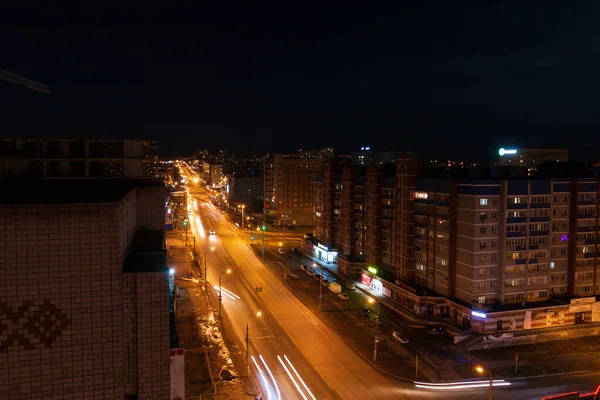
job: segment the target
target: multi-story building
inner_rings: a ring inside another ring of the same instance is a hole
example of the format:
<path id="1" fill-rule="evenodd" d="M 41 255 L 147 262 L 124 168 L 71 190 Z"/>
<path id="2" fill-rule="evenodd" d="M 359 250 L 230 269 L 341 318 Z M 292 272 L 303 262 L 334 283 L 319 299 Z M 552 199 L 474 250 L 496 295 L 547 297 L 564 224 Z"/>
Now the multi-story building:
<path id="1" fill-rule="evenodd" d="M 264 178 L 264 188 L 265 192 L 264 207 L 267 219 L 276 224 L 283 225 L 295 225 L 306 226 L 314 224 L 314 203 L 315 195 L 314 178 L 323 171 L 324 161 L 331 156 L 332 149 L 308 151 L 302 150 L 295 154 L 277 154 L 265 157 Z"/>
<path id="2" fill-rule="evenodd" d="M 91 140 L 69 139 L 0 139 L 0 179 L 57 178 L 138 178 L 155 176 L 154 165 L 158 162 L 151 153 L 155 147 L 155 142 L 138 140 Z"/>
<path id="3" fill-rule="evenodd" d="M 367 146 L 362 146 L 359 152 L 355 152 L 351 154 L 351 164 L 359 166 L 368 166 L 373 165 L 378 166 L 390 163 L 394 163 L 396 159 L 401 153 L 388 151 L 389 152 L 377 152 L 371 151 L 371 147 Z"/>
<path id="4" fill-rule="evenodd" d="M 162 183 L 133 180 L 63 179 L 31 181 L 0 181 L 0 191 L 5 194 L 0 201 L 0 369 L 0 397 L 26 399 L 159 399 L 170 398 L 170 296 L 164 236 L 166 191 Z"/>
<path id="5" fill-rule="evenodd" d="M 202 162 L 203 167 L 202 171 L 203 179 L 205 180 L 206 184 L 215 187 L 221 183 L 222 173 L 222 168 L 221 164 L 210 162 Z"/>
<path id="6" fill-rule="evenodd" d="M 337 257 L 339 269 L 351 276 L 360 274 L 369 286 L 417 314 L 437 316 L 468 326 L 473 315 L 478 322 L 473 328 L 482 331 L 536 327 L 536 322 L 522 309 L 556 305 L 559 320 L 537 321 L 541 326 L 591 321 L 596 303 L 578 311 L 573 307 L 557 305 L 565 296 L 590 297 L 600 294 L 600 248 L 598 244 L 598 203 L 600 186 L 594 168 L 567 164 L 544 165 L 532 177 L 520 168 L 495 167 L 478 169 L 423 167 L 417 159 L 406 157 L 398 159 L 395 165 L 363 168 L 348 165 L 338 168 L 331 162 L 316 182 L 315 240 L 305 242 L 304 249 L 323 259 Z M 476 319 L 483 314 L 484 321 Z M 482 309 L 494 314 L 481 313 Z"/>
<path id="7" fill-rule="evenodd" d="M 499 159 L 498 164 L 501 166 L 510 166 L 526 168 L 530 172 L 534 171 L 542 164 L 548 162 L 568 162 L 568 150 L 564 149 L 508 149 L 502 148 L 498 150 Z"/>

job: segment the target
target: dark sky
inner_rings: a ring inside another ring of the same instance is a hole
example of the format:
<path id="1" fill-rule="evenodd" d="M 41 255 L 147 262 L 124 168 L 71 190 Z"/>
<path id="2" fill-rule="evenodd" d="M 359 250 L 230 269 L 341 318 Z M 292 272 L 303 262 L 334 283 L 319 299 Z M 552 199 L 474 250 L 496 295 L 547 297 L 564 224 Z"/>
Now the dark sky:
<path id="1" fill-rule="evenodd" d="M 63 8 L 50 1 L 48 9 L 3 10 L 0 25 L 3 40 L 0 67 L 49 85 L 53 94 L 26 93 L 20 101 L 8 84 L 0 82 L 0 128 L 4 136 L 57 137 L 121 137 L 158 139 L 164 152 L 187 152 L 200 148 L 228 148 L 234 152 L 291 151 L 299 147 L 333 146 L 344 153 L 368 144 L 375 150 L 419 150 L 430 156 L 490 160 L 499 146 L 568 147 L 573 158 L 600 158 L 600 1 L 591 1 L 403 1 L 384 2 L 318 2 L 318 7 L 305 2 L 259 2 L 198 1 L 194 6 L 174 8 L 174 3 L 146 3 L 130 8 L 95 9 L 84 2 L 81 9 Z"/>

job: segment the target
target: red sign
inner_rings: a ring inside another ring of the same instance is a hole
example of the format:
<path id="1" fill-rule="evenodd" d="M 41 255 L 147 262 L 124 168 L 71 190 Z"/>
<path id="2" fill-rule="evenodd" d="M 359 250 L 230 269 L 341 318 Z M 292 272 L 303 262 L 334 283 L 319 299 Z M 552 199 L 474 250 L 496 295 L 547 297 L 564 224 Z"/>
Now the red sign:
<path id="1" fill-rule="evenodd" d="M 362 283 L 367 286 L 370 287 L 372 279 L 370 276 L 364 273 L 362 275 Z"/>

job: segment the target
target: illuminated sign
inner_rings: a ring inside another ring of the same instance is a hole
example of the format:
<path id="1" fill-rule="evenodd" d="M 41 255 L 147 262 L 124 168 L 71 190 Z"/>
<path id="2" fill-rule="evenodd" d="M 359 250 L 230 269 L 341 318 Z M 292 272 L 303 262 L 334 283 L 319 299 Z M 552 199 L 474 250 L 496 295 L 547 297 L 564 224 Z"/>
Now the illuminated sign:
<path id="1" fill-rule="evenodd" d="M 368 271 L 376 275 L 378 274 L 378 270 L 376 268 L 372 267 L 368 267 Z"/>
<path id="2" fill-rule="evenodd" d="M 477 311 L 472 311 L 472 316 L 473 316 L 485 319 L 488 316 L 485 313 Z"/>
<path id="3" fill-rule="evenodd" d="M 376 279 L 374 279 L 371 281 L 370 288 L 376 291 L 381 294 L 383 294 L 383 286 L 382 282 Z"/>
<path id="4" fill-rule="evenodd" d="M 500 148 L 498 152 L 500 156 L 508 155 L 512 155 L 517 154 L 517 150 L 515 149 L 508 149 Z"/>
<path id="5" fill-rule="evenodd" d="M 326 251 L 328 251 L 328 247 L 320 243 L 319 242 L 318 247 Z"/>
<path id="6" fill-rule="evenodd" d="M 415 198 L 420 199 L 428 199 L 428 193 L 424 192 L 415 192 Z"/>
<path id="7" fill-rule="evenodd" d="M 361 277 L 361 280 L 364 285 L 370 287 L 372 279 L 370 276 L 364 273 L 363 273 Z"/>

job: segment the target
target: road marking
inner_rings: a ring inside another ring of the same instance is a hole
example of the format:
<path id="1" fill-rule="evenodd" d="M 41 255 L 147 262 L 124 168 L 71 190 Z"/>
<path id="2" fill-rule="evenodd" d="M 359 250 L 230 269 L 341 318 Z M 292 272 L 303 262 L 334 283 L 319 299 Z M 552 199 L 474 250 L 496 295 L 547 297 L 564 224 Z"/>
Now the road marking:
<path id="1" fill-rule="evenodd" d="M 326 333 L 318 326 L 316 322 L 310 314 L 300 309 L 284 291 L 285 290 L 281 289 L 280 290 L 288 299 L 300 312 L 305 314 L 308 318 L 311 323 L 316 328 L 328 339 L 328 337 Z"/>

